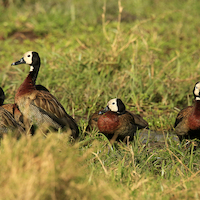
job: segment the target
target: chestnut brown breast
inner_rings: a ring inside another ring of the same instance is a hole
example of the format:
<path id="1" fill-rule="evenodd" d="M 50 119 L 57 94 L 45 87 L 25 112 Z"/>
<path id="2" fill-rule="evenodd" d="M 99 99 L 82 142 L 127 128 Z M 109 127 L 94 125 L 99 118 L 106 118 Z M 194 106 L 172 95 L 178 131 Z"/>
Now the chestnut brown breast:
<path id="1" fill-rule="evenodd" d="M 184 139 L 193 139 L 195 138 L 200 139 L 200 115 L 198 109 L 200 102 L 195 101 L 195 105 L 193 106 L 189 106 L 182 110 L 181 110 L 177 116 L 174 127 L 175 128 L 175 132 L 181 141 Z"/>
<path id="2" fill-rule="evenodd" d="M 99 131 L 106 135 L 109 138 L 107 139 L 111 139 L 115 134 L 117 140 L 125 141 L 123 140 L 128 136 L 130 141 L 132 141 L 135 133 L 137 129 L 137 125 L 135 123 L 134 117 L 127 111 L 123 114 L 119 114 L 115 112 L 109 111 L 104 114 L 100 115 L 97 124 Z"/>
<path id="3" fill-rule="evenodd" d="M 200 116 L 197 116 L 193 114 L 191 114 L 188 118 L 188 126 L 190 130 L 199 130 L 200 132 Z"/>
<path id="4" fill-rule="evenodd" d="M 114 134 L 114 133 L 117 129 L 119 127 L 120 123 L 119 117 L 117 113 L 110 111 L 107 112 L 101 115 L 100 116 L 98 119 L 97 125 L 100 132 L 107 134 Z"/>

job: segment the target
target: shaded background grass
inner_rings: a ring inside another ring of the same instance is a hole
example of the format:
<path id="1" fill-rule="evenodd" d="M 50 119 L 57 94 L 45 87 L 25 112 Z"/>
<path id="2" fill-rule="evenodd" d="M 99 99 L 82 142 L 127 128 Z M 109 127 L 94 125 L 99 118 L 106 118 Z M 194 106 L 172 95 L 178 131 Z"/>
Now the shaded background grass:
<path id="1" fill-rule="evenodd" d="M 0 82 L 6 94 L 6 103 L 12 102 L 16 91 L 29 70 L 28 66 L 10 66 L 11 63 L 20 59 L 26 51 L 33 50 L 39 52 L 42 63 L 37 82 L 48 88 L 51 92 L 62 104 L 69 114 L 75 118 L 83 131 L 87 125 L 87 121 L 90 114 L 106 105 L 107 101 L 111 98 L 120 97 L 127 106 L 127 109 L 141 114 L 149 123 L 152 130 L 170 130 L 173 126 L 178 110 L 192 104 L 193 100 L 192 92 L 194 85 L 200 78 L 200 62 L 199 58 L 200 24 L 199 16 L 200 4 L 199 0 L 188 0 L 180 1 L 176 0 L 150 1 L 132 0 L 116 1 L 84 0 L 66 1 L 62 0 L 54 1 L 12 0 L 3 0 L 0 7 Z M 95 132 L 86 137 L 82 136 L 82 142 L 78 146 L 72 147 L 67 144 L 67 140 L 60 140 L 59 136 L 52 136 L 44 140 L 39 137 L 28 141 L 24 138 L 17 142 L 9 137 L 2 141 L 1 152 L 1 177 L 2 199 L 13 199 L 13 197 L 20 199 L 59 199 L 63 198 L 80 199 L 128 199 L 134 197 L 148 199 L 199 198 L 199 174 L 198 150 L 194 156 L 190 151 L 179 148 L 175 142 L 170 140 L 161 148 L 152 148 L 138 142 L 127 147 L 118 147 L 109 154 L 106 146 L 107 142 L 103 136 L 98 136 Z"/>

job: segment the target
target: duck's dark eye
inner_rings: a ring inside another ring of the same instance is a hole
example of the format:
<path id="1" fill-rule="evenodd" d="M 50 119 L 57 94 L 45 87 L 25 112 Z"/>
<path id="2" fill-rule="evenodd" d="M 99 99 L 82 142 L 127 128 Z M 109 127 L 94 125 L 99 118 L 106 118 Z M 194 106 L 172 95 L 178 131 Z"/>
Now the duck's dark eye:
<path id="1" fill-rule="evenodd" d="M 116 103 L 114 102 L 111 104 L 114 105 Z"/>
<path id="2" fill-rule="evenodd" d="M 30 57 L 30 55 L 26 56 L 29 57 Z"/>

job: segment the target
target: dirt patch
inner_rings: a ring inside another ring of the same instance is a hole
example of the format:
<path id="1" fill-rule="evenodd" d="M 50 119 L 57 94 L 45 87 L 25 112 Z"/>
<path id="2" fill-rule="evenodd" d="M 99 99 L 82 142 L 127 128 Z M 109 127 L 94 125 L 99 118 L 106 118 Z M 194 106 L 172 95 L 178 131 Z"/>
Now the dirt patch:
<path id="1" fill-rule="evenodd" d="M 26 39 L 33 41 L 34 40 L 38 38 L 40 38 L 32 31 L 16 31 L 18 32 L 14 32 L 8 35 L 10 36 L 8 36 L 9 38 L 12 37 L 14 39 L 16 39 L 20 41 L 22 41 Z"/>

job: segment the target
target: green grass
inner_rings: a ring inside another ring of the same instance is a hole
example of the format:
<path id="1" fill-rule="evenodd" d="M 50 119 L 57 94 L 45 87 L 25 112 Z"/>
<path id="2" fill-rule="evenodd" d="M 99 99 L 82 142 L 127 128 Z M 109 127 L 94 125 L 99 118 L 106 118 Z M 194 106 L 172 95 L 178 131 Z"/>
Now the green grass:
<path id="1" fill-rule="evenodd" d="M 37 83 L 45 86 L 61 103 L 69 114 L 76 119 L 81 130 L 81 138 L 78 144 L 71 146 L 63 134 L 51 134 L 45 139 L 39 134 L 32 138 L 23 137 L 17 141 L 10 136 L 6 137 L 1 141 L 0 152 L 1 156 L 0 189 L 0 199 L 200 199 L 199 184 L 200 165 L 199 160 L 200 150 L 192 152 L 193 147 L 188 149 L 179 145 L 170 137 L 160 144 L 142 143 L 140 138 L 136 138 L 134 142 L 128 146 L 116 144 L 109 152 L 107 139 L 94 131 L 85 136 L 85 130 L 89 115 L 105 106 L 109 99 L 117 97 L 121 98 L 129 110 L 142 114 L 149 123 L 151 130 L 170 131 L 175 121 L 178 110 L 192 104 L 193 98 L 192 90 L 196 82 L 200 80 L 200 61 L 199 57 L 200 25 L 199 19 L 200 5 L 199 0 L 165 0 L 161 1 L 153 0 L 146 1 L 138 0 L 111 1 L 91 0 L 59 1 L 8 0 L 9 4 L 5 8 L 2 1 L 0 5 L 0 78 L 1 86 L 6 94 L 6 103 L 14 102 L 14 96 L 17 89 L 28 73 L 29 67 L 24 65 L 16 66 L 11 66 L 12 62 L 19 60 L 26 51 L 33 50 L 39 52 L 42 63 L 38 77 Z"/>

